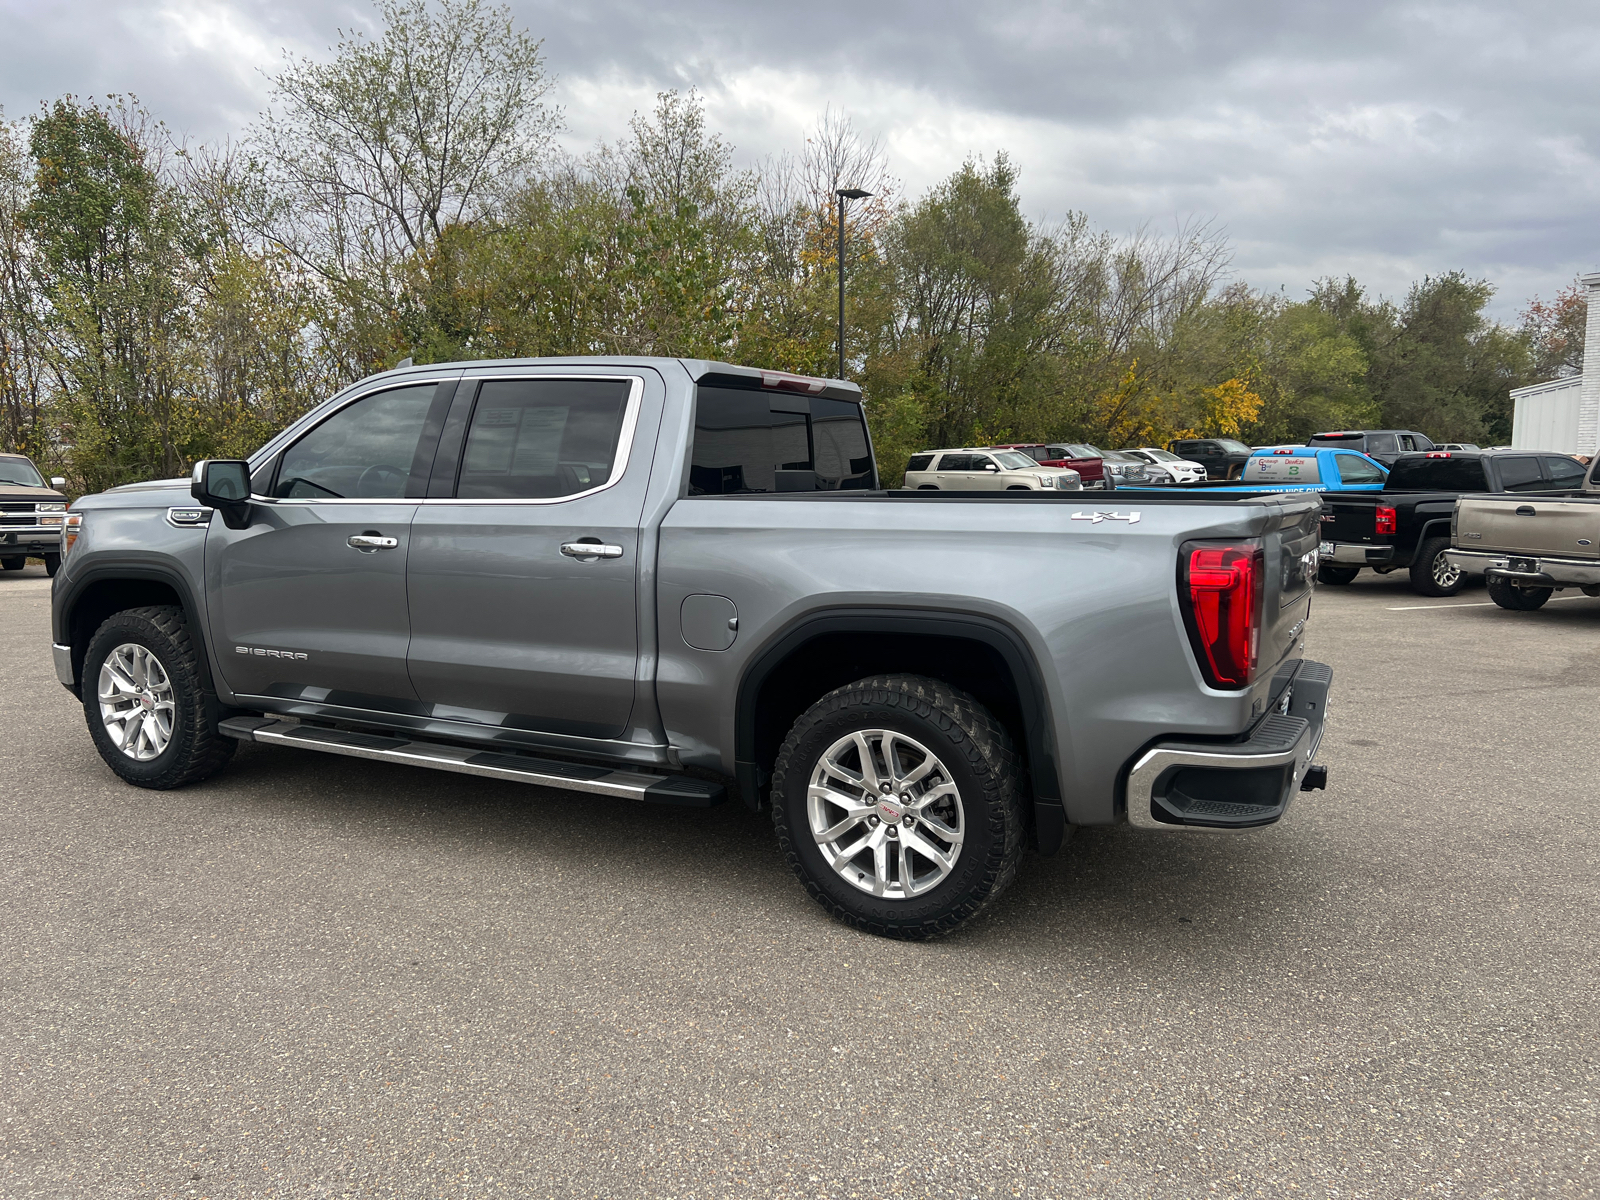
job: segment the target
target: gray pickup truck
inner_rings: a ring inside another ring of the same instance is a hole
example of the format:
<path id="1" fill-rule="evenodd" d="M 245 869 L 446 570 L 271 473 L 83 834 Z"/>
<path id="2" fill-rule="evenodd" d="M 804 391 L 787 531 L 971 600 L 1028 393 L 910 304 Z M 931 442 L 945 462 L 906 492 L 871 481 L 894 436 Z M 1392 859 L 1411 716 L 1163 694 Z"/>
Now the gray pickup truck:
<path id="1" fill-rule="evenodd" d="M 1125 822 L 1149 830 L 1242 830 L 1276 823 L 1297 791 L 1313 788 L 1331 670 L 1301 658 L 1317 563 L 1320 506 L 1316 494 L 1146 498 L 1110 509 L 1080 494 L 881 491 L 859 393 L 853 385 L 699 361 L 615 358 L 443 364 L 376 375 L 322 404 L 245 461 L 202 461 L 191 478 L 126 486 L 76 503 L 52 607 L 59 680 L 81 698 L 95 748 L 114 772 L 136 786 L 167 789 L 216 773 L 241 739 L 656 803 L 710 805 L 735 792 L 752 809 L 769 805 L 780 850 L 811 894 L 835 916 L 874 933 L 915 939 L 947 931 L 984 908 L 1012 879 L 1027 845 L 1053 853 L 1070 827 Z"/>
<path id="2" fill-rule="evenodd" d="M 1515 611 L 1532 611 L 1544 606 L 1554 591 L 1576 586 L 1592 597 L 1600 594 L 1600 455 L 1596 455 L 1581 478 L 1581 489 L 1563 494 L 1464 495 L 1458 499 L 1452 518 L 1452 547 L 1444 556 L 1457 570 L 1485 574 L 1489 595 L 1500 607 Z"/>

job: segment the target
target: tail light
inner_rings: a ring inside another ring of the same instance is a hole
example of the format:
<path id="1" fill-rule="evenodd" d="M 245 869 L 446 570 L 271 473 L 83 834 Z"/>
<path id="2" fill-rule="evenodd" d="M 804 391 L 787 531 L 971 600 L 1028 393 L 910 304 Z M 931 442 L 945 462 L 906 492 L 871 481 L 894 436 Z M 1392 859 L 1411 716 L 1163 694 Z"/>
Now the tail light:
<path id="1" fill-rule="evenodd" d="M 1183 546 L 1183 576 L 1180 594 L 1186 601 L 1186 619 L 1202 671 L 1213 688 L 1242 689 L 1252 683 L 1258 660 L 1263 601 L 1264 559 L 1262 547 L 1252 544 L 1190 544 Z"/>
<path id="2" fill-rule="evenodd" d="M 825 380 L 774 371 L 762 371 L 762 384 L 764 388 L 815 395 L 822 393 L 827 385 Z"/>
<path id="3" fill-rule="evenodd" d="M 1395 535 L 1397 528 L 1397 513 L 1395 507 L 1384 505 L 1377 505 L 1375 515 L 1375 533 L 1380 536 Z"/>
<path id="4" fill-rule="evenodd" d="M 77 540 L 82 520 L 82 514 L 69 511 L 64 518 L 61 543 L 61 553 L 64 558 Z"/>

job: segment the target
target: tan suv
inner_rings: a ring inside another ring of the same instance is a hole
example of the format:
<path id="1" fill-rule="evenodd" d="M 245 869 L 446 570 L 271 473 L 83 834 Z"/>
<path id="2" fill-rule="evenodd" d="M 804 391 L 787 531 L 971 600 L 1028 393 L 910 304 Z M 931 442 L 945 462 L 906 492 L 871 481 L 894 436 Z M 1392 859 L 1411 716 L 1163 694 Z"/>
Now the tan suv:
<path id="1" fill-rule="evenodd" d="M 905 476 L 905 488 L 921 490 L 1031 491 L 1036 490 L 1082 491 L 1082 482 L 1078 472 L 1070 469 L 1043 466 L 1019 450 L 958 449 L 921 452 L 910 459 Z"/>

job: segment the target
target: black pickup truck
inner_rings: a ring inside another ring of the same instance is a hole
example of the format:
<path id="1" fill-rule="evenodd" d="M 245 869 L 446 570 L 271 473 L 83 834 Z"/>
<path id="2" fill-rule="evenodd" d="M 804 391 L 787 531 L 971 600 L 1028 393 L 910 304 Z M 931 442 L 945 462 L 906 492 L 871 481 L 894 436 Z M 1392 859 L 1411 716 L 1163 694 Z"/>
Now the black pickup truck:
<path id="1" fill-rule="evenodd" d="M 1451 521 L 1457 498 L 1464 494 L 1511 492 L 1544 493 L 1569 491 L 1582 485 L 1585 467 L 1575 459 L 1560 454 L 1523 451 L 1432 451 L 1398 455 L 1381 493 L 1325 493 L 1318 577 L 1322 584 L 1350 584 L 1364 566 L 1382 573 L 1409 568 L 1412 589 L 1422 596 L 1454 596 L 1465 585 L 1466 575 L 1444 557 L 1451 546 Z"/>

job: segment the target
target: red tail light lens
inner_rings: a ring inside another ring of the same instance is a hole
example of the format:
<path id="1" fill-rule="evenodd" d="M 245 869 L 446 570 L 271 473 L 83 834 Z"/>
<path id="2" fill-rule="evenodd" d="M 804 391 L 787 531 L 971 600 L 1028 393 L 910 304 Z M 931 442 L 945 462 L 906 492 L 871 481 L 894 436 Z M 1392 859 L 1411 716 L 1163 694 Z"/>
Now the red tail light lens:
<path id="1" fill-rule="evenodd" d="M 1395 535 L 1397 527 L 1397 513 L 1394 507 L 1383 505 L 1377 505 L 1375 514 L 1376 524 L 1375 531 L 1377 535 Z"/>
<path id="2" fill-rule="evenodd" d="M 1252 682 L 1258 660 L 1263 591 L 1264 557 L 1261 547 L 1249 544 L 1186 545 L 1186 569 L 1183 581 L 1191 633 L 1203 672 L 1211 685 L 1218 688 L 1244 688 Z"/>

